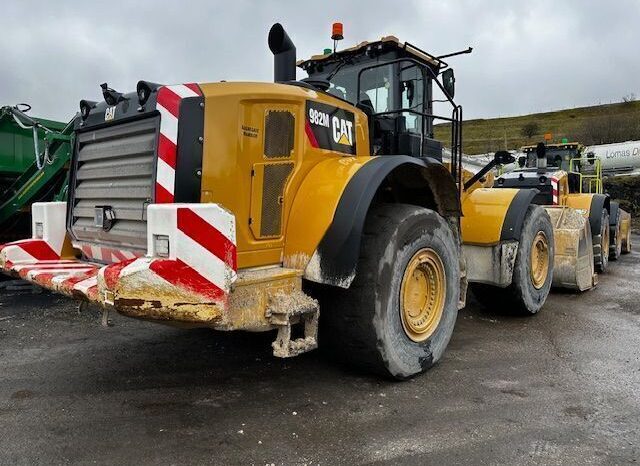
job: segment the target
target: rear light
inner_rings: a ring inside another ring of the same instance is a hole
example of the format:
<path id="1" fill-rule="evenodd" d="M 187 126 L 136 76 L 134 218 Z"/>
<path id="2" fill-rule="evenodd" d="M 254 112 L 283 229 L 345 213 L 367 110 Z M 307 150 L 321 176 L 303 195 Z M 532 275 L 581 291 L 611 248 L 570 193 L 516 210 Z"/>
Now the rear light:
<path id="1" fill-rule="evenodd" d="M 35 225 L 35 230 L 34 234 L 36 239 L 43 239 L 43 223 L 41 222 L 36 222 Z"/>
<path id="2" fill-rule="evenodd" d="M 147 86 L 139 84 L 137 90 L 137 94 L 140 105 L 144 105 L 147 101 L 151 93 L 151 91 Z"/>
<path id="3" fill-rule="evenodd" d="M 169 241 L 169 236 L 165 235 L 153 235 L 153 246 L 154 250 L 153 252 L 153 256 L 162 257 L 169 257 L 170 250 Z"/>
<path id="4" fill-rule="evenodd" d="M 80 111 L 82 119 L 85 120 L 89 116 L 91 109 L 95 107 L 96 103 L 96 102 L 84 100 L 80 100 Z"/>
<path id="5" fill-rule="evenodd" d="M 140 106 L 144 106 L 153 92 L 155 92 L 158 88 L 162 87 L 162 84 L 155 83 L 148 81 L 141 80 L 137 83 L 136 90 L 137 95 Z"/>

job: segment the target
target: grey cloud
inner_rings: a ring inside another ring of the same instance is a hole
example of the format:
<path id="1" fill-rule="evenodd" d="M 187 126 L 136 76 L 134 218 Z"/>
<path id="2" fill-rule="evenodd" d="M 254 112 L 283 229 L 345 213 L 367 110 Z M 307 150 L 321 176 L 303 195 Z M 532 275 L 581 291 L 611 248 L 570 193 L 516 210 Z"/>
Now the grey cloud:
<path id="1" fill-rule="evenodd" d="M 100 99 L 98 84 L 106 81 L 118 90 L 132 90 L 139 78 L 162 82 L 204 82 L 222 80 L 271 80 L 272 66 L 265 38 L 272 22 L 281 21 L 296 43 L 299 57 L 306 57 L 332 45 L 328 34 L 332 21 L 343 21 L 346 37 L 341 46 L 393 34 L 436 54 L 473 46 L 474 54 L 451 59 L 458 81 L 458 101 L 464 106 L 466 118 L 516 114 L 619 100 L 623 95 L 637 91 L 640 66 L 634 46 L 640 42 L 640 3 L 632 0 L 608 1 L 478 1 L 474 0 L 392 1 L 332 1 L 314 2 L 292 1 L 159 1 L 99 2 L 77 1 L 55 2 L 30 0 L 3 3 L 3 39 L 0 44 L 0 105 L 26 101 L 34 105 L 34 115 L 63 119 L 71 118 L 81 98 Z"/>

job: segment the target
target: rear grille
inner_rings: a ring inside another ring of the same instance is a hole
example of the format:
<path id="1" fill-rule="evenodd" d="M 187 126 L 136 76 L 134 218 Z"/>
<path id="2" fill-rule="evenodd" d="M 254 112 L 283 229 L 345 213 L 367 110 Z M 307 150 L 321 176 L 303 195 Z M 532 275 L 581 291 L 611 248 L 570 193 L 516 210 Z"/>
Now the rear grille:
<path id="1" fill-rule="evenodd" d="M 150 118 L 121 124 L 78 134 L 78 149 L 72 199 L 71 229 L 76 239 L 81 242 L 100 243 L 131 249 L 146 250 L 146 207 L 152 200 L 152 193 L 158 124 L 158 118 Z M 115 222 L 109 232 L 94 224 L 95 206 L 109 206 L 115 214 Z"/>
<path id="2" fill-rule="evenodd" d="M 285 163 L 283 164 L 267 164 L 264 169 L 264 174 L 262 196 L 262 205 L 260 235 L 263 237 L 278 236 L 282 234 L 282 230 L 281 226 L 282 216 L 283 199 L 285 184 L 293 168 L 294 163 Z"/>

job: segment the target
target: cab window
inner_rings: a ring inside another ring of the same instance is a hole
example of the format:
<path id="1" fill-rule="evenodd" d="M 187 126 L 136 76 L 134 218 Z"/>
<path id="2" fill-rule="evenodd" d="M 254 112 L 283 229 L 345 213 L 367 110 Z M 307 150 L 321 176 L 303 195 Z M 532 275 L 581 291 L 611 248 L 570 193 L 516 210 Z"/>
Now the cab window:
<path id="1" fill-rule="evenodd" d="M 405 64 L 401 62 L 400 64 L 401 106 L 402 109 L 408 109 L 415 112 L 424 113 L 424 78 L 422 70 L 417 66 L 413 64 Z M 423 130 L 423 116 L 415 113 L 407 112 L 401 112 L 404 117 L 407 131 L 422 134 Z"/>

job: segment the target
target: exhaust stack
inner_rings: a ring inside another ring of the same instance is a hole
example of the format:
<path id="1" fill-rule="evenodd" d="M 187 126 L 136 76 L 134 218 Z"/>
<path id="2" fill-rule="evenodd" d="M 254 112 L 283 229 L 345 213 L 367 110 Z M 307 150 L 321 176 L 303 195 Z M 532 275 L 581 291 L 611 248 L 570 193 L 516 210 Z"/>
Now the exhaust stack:
<path id="1" fill-rule="evenodd" d="M 540 142 L 541 143 L 538 143 L 536 148 L 537 164 L 537 168 L 540 169 L 546 169 L 547 167 L 546 149 L 546 145 L 544 143 Z"/>
<path id="2" fill-rule="evenodd" d="M 269 33 L 268 40 L 268 44 L 270 49 L 274 55 L 274 82 L 296 81 L 296 48 L 292 41 L 280 23 L 276 23 L 272 27 Z"/>

